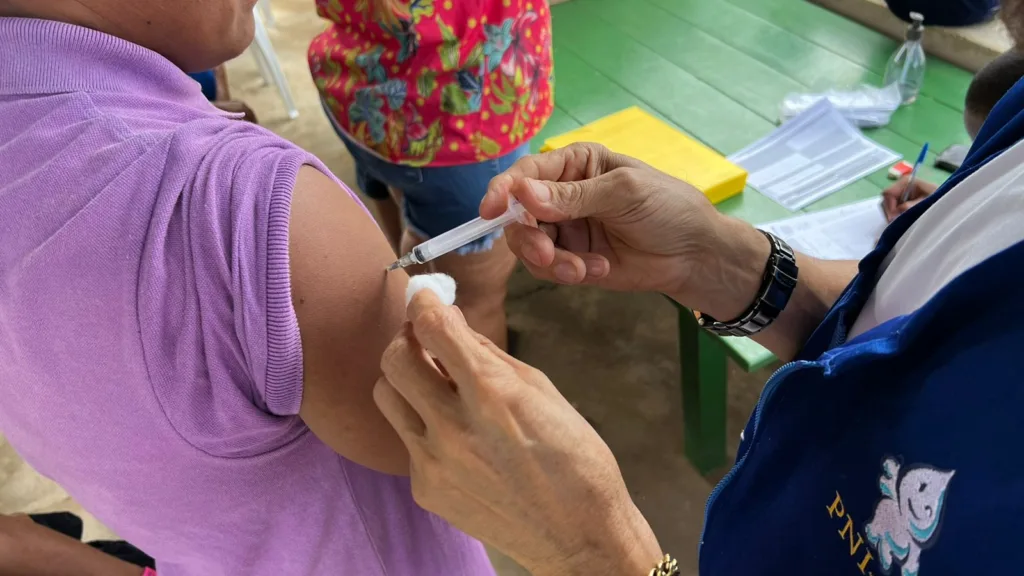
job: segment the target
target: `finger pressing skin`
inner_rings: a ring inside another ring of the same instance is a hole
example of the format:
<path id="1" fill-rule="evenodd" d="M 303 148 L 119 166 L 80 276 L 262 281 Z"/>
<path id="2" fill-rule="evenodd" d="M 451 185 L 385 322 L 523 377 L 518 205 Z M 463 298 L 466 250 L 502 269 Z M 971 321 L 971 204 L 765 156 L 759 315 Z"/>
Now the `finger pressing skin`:
<path id="1" fill-rule="evenodd" d="M 416 337 L 426 349 L 435 355 L 458 387 L 459 391 L 472 390 L 472 386 L 478 385 L 481 378 L 493 373 L 494 369 L 498 369 L 506 365 L 488 349 L 480 343 L 480 336 L 470 329 L 461 315 L 456 313 L 451 307 L 444 305 L 432 291 L 424 290 L 415 295 L 409 305 L 408 314 Z"/>
<path id="2" fill-rule="evenodd" d="M 384 376 L 393 387 L 402 395 L 425 422 L 430 422 L 436 418 L 445 416 L 447 410 L 455 401 L 454 394 L 448 382 L 422 347 L 413 332 L 412 326 L 407 323 L 385 351 L 382 358 L 381 365 Z M 422 292 L 434 293 L 428 289 Z"/>
<path id="3" fill-rule="evenodd" d="M 374 400 L 379 409 L 389 423 L 396 431 L 399 437 L 410 452 L 421 447 L 425 431 L 425 424 L 421 417 L 402 395 L 396 390 L 386 378 L 382 377 L 377 382 L 373 390 Z"/>

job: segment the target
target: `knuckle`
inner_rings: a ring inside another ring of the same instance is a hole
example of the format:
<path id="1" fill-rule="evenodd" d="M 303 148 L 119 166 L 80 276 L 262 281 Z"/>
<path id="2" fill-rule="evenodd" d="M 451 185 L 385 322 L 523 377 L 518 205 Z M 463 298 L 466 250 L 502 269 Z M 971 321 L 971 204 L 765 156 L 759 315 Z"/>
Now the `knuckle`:
<path id="1" fill-rule="evenodd" d="M 514 162 L 512 166 L 507 172 L 515 175 L 516 176 L 526 176 L 538 173 L 540 157 L 533 155 L 529 155 L 521 158 Z"/>
<path id="2" fill-rule="evenodd" d="M 599 164 L 604 162 L 609 156 L 611 152 L 606 146 L 600 143 L 593 142 L 581 143 L 581 147 L 587 154 L 591 158 L 598 162 Z"/>
<path id="3" fill-rule="evenodd" d="M 519 368 L 521 378 L 525 381 L 532 383 L 549 381 L 547 377 L 541 370 L 527 364 L 522 364 Z"/>
<path id="4" fill-rule="evenodd" d="M 611 172 L 617 193 L 626 196 L 640 196 L 646 187 L 645 181 L 640 173 L 640 171 L 634 168 L 627 168 L 617 168 Z"/>
<path id="5" fill-rule="evenodd" d="M 585 181 L 571 181 L 555 187 L 558 197 L 558 202 L 564 211 L 572 215 L 579 215 L 585 204 L 585 200 L 586 188 Z"/>
<path id="6" fill-rule="evenodd" d="M 388 373 L 401 362 L 400 358 L 404 353 L 408 346 L 408 341 L 407 337 L 403 331 L 389 344 L 382 355 L 380 366 L 383 372 Z"/>
<path id="7" fill-rule="evenodd" d="M 589 178 L 588 168 L 594 155 L 593 146 L 600 146 L 592 143 L 574 143 L 563 148 L 559 149 L 562 155 L 562 168 L 561 173 L 557 179 L 561 181 L 572 181 Z"/>
<path id="8" fill-rule="evenodd" d="M 478 392 L 480 399 L 481 409 L 493 415 L 504 412 L 519 405 L 522 401 L 522 394 L 518 391 L 516 386 L 511 386 L 504 382 L 493 378 L 488 380 L 492 385 L 484 386 L 482 390 Z"/>
<path id="9" fill-rule="evenodd" d="M 419 327 L 423 330 L 430 332 L 448 332 L 453 328 L 454 324 L 451 314 L 446 308 L 440 307 L 436 307 L 425 311 L 417 320 Z"/>
<path id="10" fill-rule="evenodd" d="M 431 458 L 420 467 L 419 474 L 417 475 L 423 499 L 429 499 L 431 495 L 440 490 L 445 486 L 446 480 L 445 466 L 441 460 Z"/>

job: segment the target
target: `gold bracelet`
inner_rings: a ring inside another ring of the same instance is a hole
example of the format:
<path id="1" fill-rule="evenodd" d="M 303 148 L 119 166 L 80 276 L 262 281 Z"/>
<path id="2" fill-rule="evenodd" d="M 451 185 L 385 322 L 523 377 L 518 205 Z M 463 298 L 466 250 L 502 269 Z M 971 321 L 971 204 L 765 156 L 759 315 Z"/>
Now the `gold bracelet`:
<path id="1" fill-rule="evenodd" d="M 649 572 L 648 576 L 680 576 L 681 574 L 677 560 L 673 559 L 670 555 L 666 554 L 659 564 Z"/>

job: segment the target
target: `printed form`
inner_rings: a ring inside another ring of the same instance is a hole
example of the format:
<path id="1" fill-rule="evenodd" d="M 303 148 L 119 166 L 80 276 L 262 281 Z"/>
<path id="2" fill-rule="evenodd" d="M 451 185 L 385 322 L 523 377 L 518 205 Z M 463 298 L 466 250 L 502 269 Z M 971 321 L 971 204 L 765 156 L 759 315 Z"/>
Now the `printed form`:
<path id="1" fill-rule="evenodd" d="M 860 260 L 873 249 L 887 224 L 879 199 L 868 200 L 795 217 L 758 226 L 763 230 L 771 232 L 787 241 L 793 249 L 813 257 L 829 260 Z"/>
<path id="2" fill-rule="evenodd" d="M 762 139 L 727 158 L 748 171 L 748 184 L 788 209 L 796 211 L 866 176 L 899 160 L 901 156 L 867 138 L 835 109 L 826 98 L 784 124 Z"/>

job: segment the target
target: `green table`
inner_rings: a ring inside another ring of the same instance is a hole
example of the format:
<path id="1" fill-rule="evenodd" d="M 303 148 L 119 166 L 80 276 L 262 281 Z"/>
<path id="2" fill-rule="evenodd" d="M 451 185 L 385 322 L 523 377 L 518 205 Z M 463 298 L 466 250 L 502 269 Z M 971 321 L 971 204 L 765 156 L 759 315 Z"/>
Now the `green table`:
<path id="1" fill-rule="evenodd" d="M 543 140 L 632 105 L 639 105 L 722 153 L 728 155 L 770 132 L 775 127 L 778 104 L 787 93 L 866 83 L 879 85 L 886 61 L 898 44 L 878 33 L 802 0 L 575 0 L 552 7 L 556 76 L 556 110 L 534 146 L 538 147 Z M 747 339 L 713 337 L 698 330 L 690 311 L 679 309 L 679 335 L 685 427 L 685 452 L 703 474 L 725 463 L 726 361 L 731 357 L 748 372 L 772 363 L 772 355 Z M 897 112 L 888 127 L 868 132 L 868 136 L 913 160 L 926 140 L 935 154 L 953 143 L 969 144 L 962 122 L 963 101 L 971 74 L 946 62 L 930 59 L 921 98 L 913 105 Z M 790 216 L 790 212 L 749 187 L 743 194 L 719 204 L 721 211 L 757 224 Z M 806 208 L 809 212 L 876 196 L 888 182 L 884 169 Z M 931 167 L 932 153 L 919 177 L 939 182 L 947 175 Z"/>

